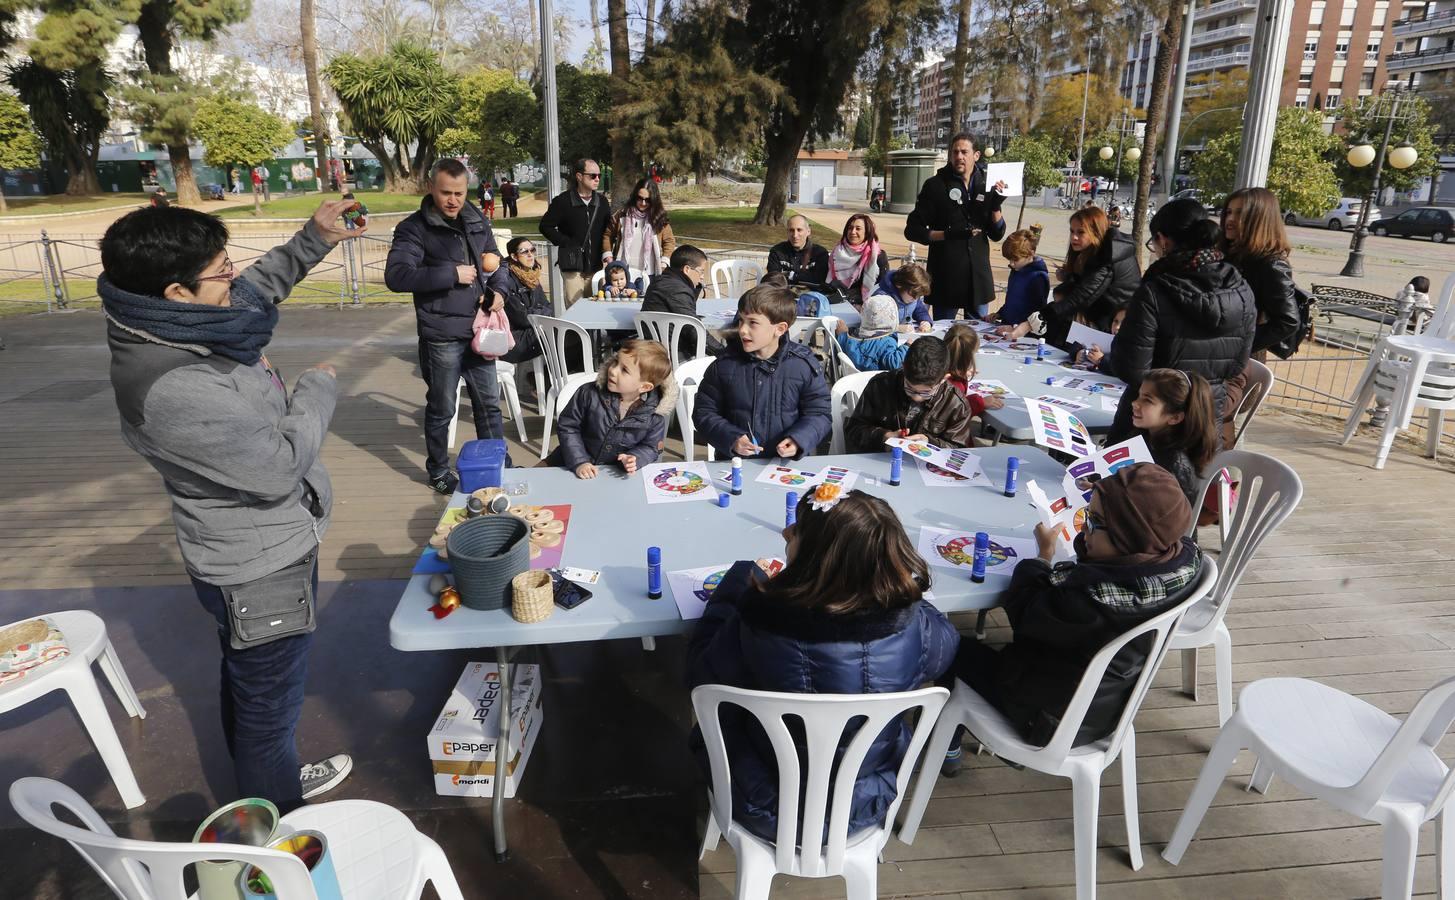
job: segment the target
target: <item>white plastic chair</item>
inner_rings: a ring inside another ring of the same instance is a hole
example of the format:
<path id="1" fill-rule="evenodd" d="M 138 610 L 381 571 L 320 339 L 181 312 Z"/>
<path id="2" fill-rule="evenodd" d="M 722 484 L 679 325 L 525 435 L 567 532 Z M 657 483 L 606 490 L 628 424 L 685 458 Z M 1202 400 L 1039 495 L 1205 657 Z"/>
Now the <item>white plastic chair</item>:
<path id="1" fill-rule="evenodd" d="M 701 856 L 717 846 L 719 837 L 725 837 L 737 857 L 736 898 L 768 898 L 772 877 L 779 873 L 811 878 L 844 877 L 849 900 L 870 900 L 877 896 L 877 866 L 914 765 L 950 692 L 939 687 L 899 693 L 847 695 L 760 692 L 718 685 L 701 685 L 692 691 L 693 706 L 704 737 L 711 771 L 710 810 Z M 777 762 L 779 791 L 776 840 L 768 843 L 732 820 L 731 774 L 719 718 L 721 705 L 738 706 L 758 720 L 771 741 Z M 896 772 L 897 795 L 880 826 L 848 834 L 854 785 L 867 752 L 877 736 L 892 723 L 917 712 L 917 720 L 906 752 Z M 851 734 L 838 765 L 834 758 L 848 724 L 862 718 Z M 800 725 L 807 747 L 797 746 L 787 720 Z M 802 770 L 800 752 L 808 767 Z"/>
<path id="2" fill-rule="evenodd" d="M 1240 446 L 1245 431 L 1267 398 L 1276 380 L 1270 369 L 1264 364 L 1255 359 L 1249 359 L 1248 370 L 1251 376 L 1242 399 L 1233 417 L 1236 427 L 1232 450 Z"/>
<path id="3" fill-rule="evenodd" d="M 1455 273 L 1445 280 L 1432 318 L 1422 334 L 1393 334 L 1382 337 L 1372 350 L 1365 370 L 1357 386 L 1341 444 L 1346 445 L 1352 438 L 1371 400 L 1377 397 L 1388 400 L 1390 406 L 1374 461 L 1374 469 L 1383 469 L 1393 443 L 1395 432 L 1409 427 L 1416 405 L 1427 408 L 1427 455 L 1434 459 L 1438 453 L 1445 410 L 1455 408 L 1455 307 Z"/>
<path id="4" fill-rule="evenodd" d="M 54 690 L 65 690 L 116 785 L 125 806 L 130 809 L 142 806 L 145 800 L 113 725 L 92 671 L 91 664 L 97 662 L 130 717 L 145 718 L 146 714 L 110 642 L 103 619 L 88 611 L 75 610 L 43 614 L 63 633 L 70 651 L 69 657 L 34 670 L 24 678 L 0 687 L 0 714 L 16 709 Z"/>
<path id="5" fill-rule="evenodd" d="M 586 299 L 593 299 L 604 282 L 606 271 L 604 267 L 592 276 L 589 295 Z M 650 276 L 635 268 L 628 267 L 630 282 L 642 279 L 643 293 L 650 283 Z"/>
<path id="6" fill-rule="evenodd" d="M 1219 476 L 1225 470 L 1238 472 L 1240 483 L 1235 506 L 1223 504 L 1222 519 L 1224 530 L 1219 560 L 1220 577 L 1207 597 L 1186 615 L 1172 639 L 1170 649 L 1182 652 L 1182 691 L 1197 700 L 1198 648 L 1213 645 L 1219 721 L 1224 724 L 1232 714 L 1232 641 L 1224 617 L 1244 571 L 1263 541 L 1295 510 L 1304 490 L 1296 471 L 1276 458 L 1250 451 L 1230 450 L 1220 453 L 1209 465 L 1200 496 L 1217 489 L 1225 499 L 1228 495 L 1227 481 Z"/>
<path id="7" fill-rule="evenodd" d="M 844 420 L 851 417 L 867 383 L 880 372 L 855 372 L 854 374 L 844 375 L 831 386 L 831 437 L 830 454 L 842 454 L 846 452 L 845 443 Z"/>
<path id="8" fill-rule="evenodd" d="M 115 895 L 126 900 L 183 900 L 187 895 L 182 881 L 185 868 L 200 861 L 235 860 L 260 868 L 270 879 L 280 900 L 317 900 L 305 864 L 294 854 L 244 845 L 157 842 L 119 838 L 75 790 L 50 779 L 30 777 L 14 781 L 8 794 L 19 816 L 37 829 L 68 841 L 87 861 Z M 433 884 L 441 900 L 463 900 L 447 859 L 434 841 L 417 831 L 404 815 L 384 804 L 355 800 L 311 805 L 283 817 L 279 832 L 314 829 L 324 833 L 343 896 L 356 900 L 393 900 L 421 895 L 425 881 Z M 83 828 L 59 820 L 54 812 L 57 805 L 81 820 Z"/>
<path id="9" fill-rule="evenodd" d="M 965 726 L 992 754 L 1037 772 L 1069 778 L 1072 783 L 1076 893 L 1078 900 L 1094 900 L 1096 889 L 1096 857 L 1101 773 L 1120 756 L 1123 805 L 1132 869 L 1142 868 L 1138 810 L 1134 719 L 1167 652 L 1170 638 L 1187 612 L 1207 595 L 1217 577 L 1217 563 L 1205 557 L 1199 579 L 1188 599 L 1150 619 L 1107 644 L 1092 658 L 1049 744 L 1039 748 L 1026 743 L 1011 722 L 966 684 L 959 679 L 930 740 L 930 751 L 922 767 L 899 836 L 907 844 L 913 842 L 939 772 L 943 749 L 949 746 L 957 726 Z M 1112 735 L 1078 747 L 1072 744 L 1109 664 L 1122 648 L 1146 634 L 1152 637 L 1149 653 Z"/>
<path id="10" fill-rule="evenodd" d="M 547 395 L 541 400 L 541 410 L 544 416 L 544 424 L 540 458 L 544 459 L 549 453 L 553 421 L 579 387 L 596 380 L 597 368 L 593 358 L 591 336 L 580 326 L 565 319 L 533 314 L 528 317 L 540 340 L 551 382 Z M 572 368 L 566 344 L 569 335 L 575 335 L 579 341 L 579 370 Z"/>
<path id="11" fill-rule="evenodd" d="M 677 416 L 682 434 L 684 446 L 684 460 L 690 462 L 694 460 L 695 452 L 695 427 L 692 419 L 697 393 L 707 370 L 715 360 L 711 357 L 701 356 L 695 359 L 683 361 L 673 373 L 678 385 Z M 715 460 L 715 449 L 708 443 L 705 457 L 709 461 Z"/>
<path id="12" fill-rule="evenodd" d="M 692 332 L 695 336 L 696 349 L 690 358 L 695 359 L 705 356 L 707 351 L 707 330 L 701 320 L 689 315 L 660 312 L 637 312 L 633 318 L 640 338 L 661 343 L 667 349 L 672 370 L 675 372 L 681 363 L 679 348 L 680 337 L 683 331 Z"/>
<path id="13" fill-rule="evenodd" d="M 851 374 L 856 374 L 861 372 L 849 356 L 840 349 L 836 351 L 837 364 L 840 378 L 844 377 Z"/>
<path id="14" fill-rule="evenodd" d="M 762 264 L 753 260 L 737 258 L 718 261 L 712 264 L 709 278 L 715 299 L 731 299 L 739 296 L 748 289 L 758 284 L 765 272 Z"/>
<path id="15" fill-rule="evenodd" d="M 1449 802 L 1455 775 L 1434 751 L 1455 717 L 1455 678 L 1444 680 L 1425 693 L 1402 722 L 1365 701 L 1318 682 L 1296 678 L 1268 678 L 1250 683 L 1240 694 L 1236 712 L 1223 727 L 1210 752 L 1162 857 L 1178 865 L 1226 774 L 1242 749 L 1251 749 L 1259 758 L 1248 787 L 1264 793 L 1273 775 L 1351 815 L 1383 825 L 1382 897 L 1386 900 L 1412 897 L 1420 824 L 1436 818 L 1438 897 L 1455 897 L 1455 832 Z"/>
<path id="16" fill-rule="evenodd" d="M 513 364 L 497 360 L 496 365 L 497 380 L 501 398 L 504 402 L 505 410 L 509 412 L 516 425 L 520 441 L 523 445 L 528 441 L 515 378 L 515 369 Z M 447 440 L 447 449 L 453 449 L 457 436 L 460 414 L 461 401 L 465 386 L 465 380 L 462 375 L 458 386 L 455 407 L 455 414 L 450 423 Z"/>

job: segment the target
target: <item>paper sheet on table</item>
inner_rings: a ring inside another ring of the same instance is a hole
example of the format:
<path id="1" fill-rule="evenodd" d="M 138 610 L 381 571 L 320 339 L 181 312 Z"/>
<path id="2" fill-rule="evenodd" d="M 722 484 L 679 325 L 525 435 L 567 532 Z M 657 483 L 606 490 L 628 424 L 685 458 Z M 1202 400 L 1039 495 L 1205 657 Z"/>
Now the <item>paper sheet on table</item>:
<path id="1" fill-rule="evenodd" d="M 1091 328 L 1078 322 L 1072 321 L 1066 340 L 1071 343 L 1080 343 L 1084 348 L 1089 348 L 1095 345 L 1105 352 L 1109 351 L 1114 338 L 1111 334 Z"/>
<path id="2" fill-rule="evenodd" d="M 1053 405 L 1031 398 L 1023 398 L 1033 429 L 1033 443 L 1084 459 L 1091 457 L 1095 446 L 1090 434 L 1083 423 L 1072 414 Z"/>
<path id="3" fill-rule="evenodd" d="M 901 448 L 906 456 L 921 462 L 927 462 L 956 474 L 967 474 L 980 468 L 979 458 L 972 452 L 963 448 L 942 448 L 926 442 L 914 441 L 898 437 L 892 437 L 885 440 L 886 445 Z"/>
<path id="4" fill-rule="evenodd" d="M 1023 193 L 1024 162 L 1005 162 L 1003 163 L 990 163 L 987 167 L 986 184 L 991 187 L 1001 180 L 1007 185 L 1003 195 L 1008 197 L 1019 196 Z"/>
<path id="5" fill-rule="evenodd" d="M 711 485 L 711 476 L 705 462 L 685 462 L 681 463 L 653 463 L 642 468 L 642 482 L 649 504 L 670 503 L 701 500 L 716 500 L 717 492 Z"/>
<path id="6" fill-rule="evenodd" d="M 667 580 L 682 619 L 687 622 L 701 618 L 707 603 L 723 577 L 731 566 L 731 562 L 725 564 L 668 572 Z M 776 575 L 785 566 L 781 559 L 772 558 L 767 560 L 768 565 L 766 571 L 771 575 Z"/>
<path id="7" fill-rule="evenodd" d="M 921 527 L 917 549 L 926 562 L 933 566 L 969 572 L 973 568 L 975 533 L 970 531 L 956 531 Z M 1035 540 L 992 534 L 986 565 L 986 575 L 1010 576 L 1019 560 L 1037 556 Z"/>
<path id="8" fill-rule="evenodd" d="M 1088 408 L 1088 404 L 1079 402 L 1047 394 L 1036 397 L 1035 399 L 1041 402 L 1050 404 L 1069 411 L 1074 412 Z"/>
<path id="9" fill-rule="evenodd" d="M 1119 397 L 1125 390 L 1126 386 L 1123 382 L 1105 377 L 1083 376 L 1056 376 L 1051 385 L 1061 388 L 1114 395 Z"/>
<path id="10" fill-rule="evenodd" d="M 977 379 L 967 383 L 967 393 L 983 396 L 995 396 L 1003 399 L 1010 399 L 1017 396 L 1011 388 L 1001 381 L 992 379 Z M 987 352 L 982 349 L 981 353 Z"/>
<path id="11" fill-rule="evenodd" d="M 970 487 L 983 484 L 989 484 L 989 480 L 984 474 L 978 458 L 974 457 L 972 461 L 968 462 L 958 472 L 942 468 L 928 461 L 917 461 L 916 467 L 925 485 L 932 487 Z"/>
<path id="12" fill-rule="evenodd" d="M 1120 397 L 1101 393 L 1097 395 L 1100 410 L 1108 412 L 1116 412 L 1120 403 Z"/>
<path id="13" fill-rule="evenodd" d="M 857 480 L 858 473 L 844 467 L 830 466 L 818 472 L 812 472 L 796 469 L 786 466 L 771 466 L 764 469 L 755 480 L 755 483 L 762 483 L 803 492 L 825 482 L 838 485 L 845 491 L 851 489 Z"/>

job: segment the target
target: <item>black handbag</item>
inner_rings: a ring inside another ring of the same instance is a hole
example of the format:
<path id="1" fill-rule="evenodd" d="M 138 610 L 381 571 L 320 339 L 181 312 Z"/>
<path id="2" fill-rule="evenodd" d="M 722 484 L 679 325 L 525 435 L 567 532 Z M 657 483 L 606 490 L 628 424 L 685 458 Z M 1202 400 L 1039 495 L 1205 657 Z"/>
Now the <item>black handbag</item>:
<path id="1" fill-rule="evenodd" d="M 314 632 L 316 625 L 315 602 L 313 587 L 313 574 L 316 555 L 314 550 L 295 563 L 278 571 L 246 583 L 223 588 L 229 622 L 230 646 L 234 649 L 247 649 L 287 637 Z"/>

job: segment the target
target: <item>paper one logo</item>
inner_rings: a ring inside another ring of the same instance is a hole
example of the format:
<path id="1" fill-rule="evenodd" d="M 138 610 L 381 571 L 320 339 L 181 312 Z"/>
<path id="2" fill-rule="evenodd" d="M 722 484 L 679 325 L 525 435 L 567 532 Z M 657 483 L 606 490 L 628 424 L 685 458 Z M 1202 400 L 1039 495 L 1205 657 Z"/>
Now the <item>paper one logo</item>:
<path id="1" fill-rule="evenodd" d="M 465 753 L 485 753 L 492 752 L 495 747 L 494 742 L 460 742 L 446 741 L 441 743 L 443 755 L 450 756 Z"/>
<path id="2" fill-rule="evenodd" d="M 499 677 L 497 672 L 487 672 L 484 679 L 486 686 L 485 691 L 477 698 L 475 711 L 472 718 L 478 722 L 482 722 L 487 718 L 495 700 L 499 695 Z"/>

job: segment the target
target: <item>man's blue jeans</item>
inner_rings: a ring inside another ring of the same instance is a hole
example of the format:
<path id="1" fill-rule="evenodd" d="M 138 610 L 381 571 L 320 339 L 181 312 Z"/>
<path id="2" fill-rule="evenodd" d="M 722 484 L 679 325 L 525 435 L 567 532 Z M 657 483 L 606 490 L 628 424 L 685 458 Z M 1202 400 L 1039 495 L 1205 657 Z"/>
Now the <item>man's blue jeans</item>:
<path id="1" fill-rule="evenodd" d="M 425 424 L 427 458 L 426 473 L 432 482 L 451 470 L 450 449 L 448 445 L 449 427 L 455 416 L 459 382 L 463 376 L 470 399 L 477 437 L 482 439 L 503 437 L 503 419 L 499 406 L 499 388 L 495 362 L 477 355 L 466 340 L 421 341 L 421 363 L 427 367 L 425 378 L 427 390 Z"/>
<path id="2" fill-rule="evenodd" d="M 261 797 L 269 800 L 285 813 L 302 805 L 299 758 L 294 736 L 304 700 L 308 657 L 313 634 L 295 635 L 246 649 L 233 649 L 230 644 L 230 628 L 223 589 L 192 577 L 192 582 L 200 603 L 217 621 L 222 654 L 220 682 L 221 716 L 226 745 L 234 761 L 239 797 Z M 312 575 L 315 598 L 317 594 L 318 573 L 316 561 Z"/>

